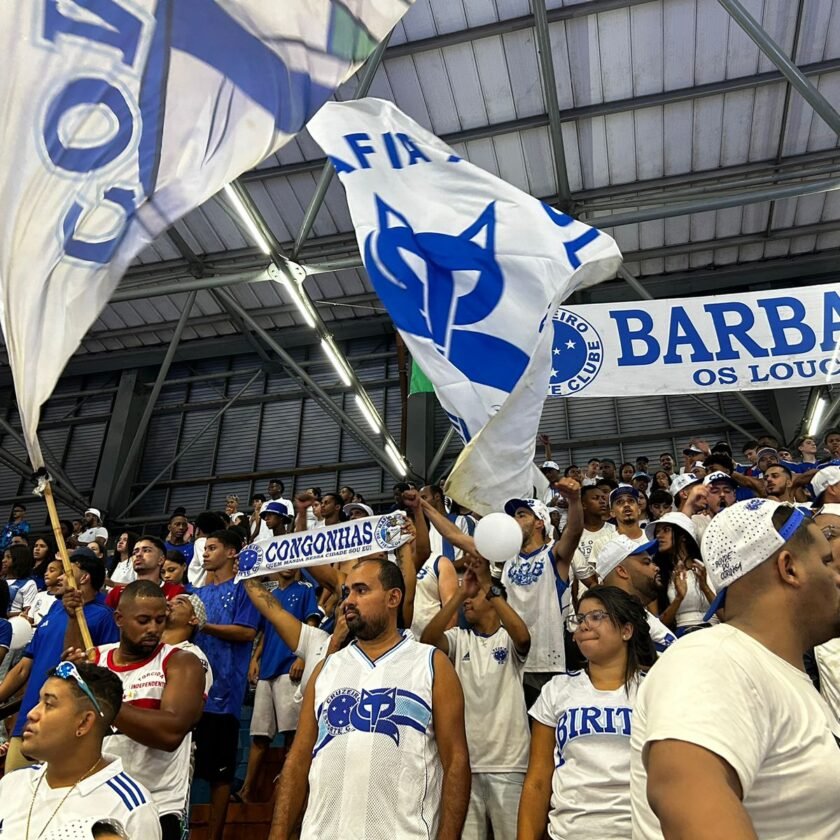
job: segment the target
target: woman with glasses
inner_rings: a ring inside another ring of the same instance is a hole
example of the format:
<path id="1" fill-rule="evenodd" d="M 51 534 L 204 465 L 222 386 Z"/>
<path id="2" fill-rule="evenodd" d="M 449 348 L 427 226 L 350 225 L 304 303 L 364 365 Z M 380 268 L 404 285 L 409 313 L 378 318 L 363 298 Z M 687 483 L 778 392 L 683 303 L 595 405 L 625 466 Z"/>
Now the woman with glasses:
<path id="1" fill-rule="evenodd" d="M 580 613 L 566 617 L 566 626 L 587 662 L 583 670 L 559 674 L 546 684 L 529 714 L 533 717 L 529 763 L 518 814 L 518 840 L 540 840 L 546 835 L 554 840 L 573 837 L 577 840 L 628 840 L 631 836 L 630 797 L 630 740 L 632 711 L 644 671 L 656 658 L 644 609 L 637 600 L 616 587 L 597 586 L 587 591 L 579 604 Z"/>

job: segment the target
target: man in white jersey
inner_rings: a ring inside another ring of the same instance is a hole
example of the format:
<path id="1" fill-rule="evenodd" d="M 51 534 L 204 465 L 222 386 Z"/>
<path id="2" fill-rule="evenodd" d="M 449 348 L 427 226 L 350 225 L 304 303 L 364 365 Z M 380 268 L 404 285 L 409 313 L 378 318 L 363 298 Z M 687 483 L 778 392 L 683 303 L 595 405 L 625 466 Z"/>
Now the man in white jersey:
<path id="1" fill-rule="evenodd" d="M 587 588 L 596 584 L 594 560 L 603 545 L 616 535 L 616 527 L 605 520 L 608 514 L 607 494 L 598 486 L 586 486 L 581 489 L 581 499 L 584 521 L 582 534 L 572 560 L 572 574 L 574 579 L 581 581 Z"/>
<path id="2" fill-rule="evenodd" d="M 205 698 L 205 668 L 195 655 L 161 642 L 167 619 L 167 601 L 159 585 L 147 580 L 138 580 L 125 587 L 114 617 L 120 631 L 120 642 L 95 648 L 94 661 L 117 675 L 123 683 L 123 702 L 114 724 L 117 732 L 105 740 L 105 750 L 121 758 L 126 769 L 150 790 L 159 812 L 163 840 L 180 840 L 188 802 L 192 737 L 190 732 L 200 718 Z"/>
<path id="3" fill-rule="evenodd" d="M 634 839 L 645 840 L 668 838 L 737 838 L 835 840 L 840 836 L 840 727 L 804 672 L 803 655 L 810 648 L 840 635 L 840 562 L 823 533 L 799 508 L 757 497 L 736 504 L 714 516 L 706 531 L 701 547 L 711 584 L 719 593 L 709 613 L 724 606 L 725 623 L 684 637 L 650 672 L 638 695 L 631 738 L 631 797 Z"/>
<path id="4" fill-rule="evenodd" d="M 526 701 L 533 702 L 546 682 L 556 673 L 564 671 L 566 666 L 563 626 L 563 613 L 570 605 L 569 570 L 572 557 L 583 531 L 583 515 L 580 500 L 580 485 L 571 478 L 563 478 L 557 485 L 558 492 L 568 501 L 570 517 L 559 541 L 550 541 L 551 525 L 548 509 L 537 499 L 513 499 L 506 503 L 505 512 L 514 517 L 522 530 L 522 550 L 505 565 L 501 578 L 507 590 L 509 603 L 527 624 L 531 638 L 531 648 L 525 668 Z M 432 522 L 446 537 L 470 554 L 479 555 L 473 539 L 452 528 L 424 503 L 424 509 Z"/>
<path id="5" fill-rule="evenodd" d="M 441 487 L 437 485 L 425 485 L 420 492 L 420 498 L 464 534 L 472 536 L 475 528 L 475 522 L 472 517 L 447 513 L 445 496 Z M 445 556 L 451 560 L 458 571 L 463 571 L 463 552 L 456 544 L 447 538 L 432 524 L 428 530 L 429 545 L 432 557 Z"/>
<path id="6" fill-rule="evenodd" d="M 821 696 L 825 699 L 836 720 L 840 723 L 840 636 L 814 648 L 814 658 L 819 676 L 819 688 Z M 814 522 L 819 526 L 829 543 L 836 562 L 840 563 L 840 503 L 827 503 L 814 517 Z"/>
<path id="7" fill-rule="evenodd" d="M 40 690 L 39 701 L 28 713 L 22 739 L 25 753 L 41 763 L 7 773 L 0 781 L 0 836 L 13 840 L 53 837 L 63 829 L 93 815 L 100 819 L 109 819 L 124 828 L 129 837 L 139 840 L 162 840 L 157 809 L 148 790 L 124 770 L 120 758 L 103 751 L 103 741 L 122 704 L 122 686 L 118 678 L 107 670 L 88 663 L 75 664 L 65 661 L 50 671 Z"/>
<path id="8" fill-rule="evenodd" d="M 460 837 L 469 798 L 470 772 L 464 725 L 463 694 L 454 669 L 443 653 L 404 636 L 396 626 L 405 582 L 398 567 L 386 559 L 361 559 L 345 580 L 350 592 L 342 605 L 349 631 L 355 636 L 351 643 L 322 662 L 311 678 L 304 697 L 297 735 L 282 772 L 270 839 L 290 839 L 308 794 L 300 839 L 350 837 L 359 840 L 425 839 L 456 840 Z"/>
<path id="9" fill-rule="evenodd" d="M 645 607 L 656 599 L 662 585 L 659 569 L 651 559 L 651 552 L 655 550 L 658 544 L 656 539 L 640 544 L 623 535 L 619 535 L 605 545 L 598 557 L 596 568 L 598 576 L 603 584 L 620 588 L 637 599 Z M 661 654 L 676 641 L 676 636 L 654 615 L 647 609 L 646 614 L 652 640 L 657 652 Z"/>

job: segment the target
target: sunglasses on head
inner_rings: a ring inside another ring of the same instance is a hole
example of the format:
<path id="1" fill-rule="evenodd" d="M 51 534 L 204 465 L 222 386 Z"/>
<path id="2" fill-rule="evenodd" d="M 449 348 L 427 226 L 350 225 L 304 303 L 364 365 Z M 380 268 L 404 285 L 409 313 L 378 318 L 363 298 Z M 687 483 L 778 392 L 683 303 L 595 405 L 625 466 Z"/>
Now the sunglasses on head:
<path id="1" fill-rule="evenodd" d="M 62 661 L 53 671 L 51 675 L 64 680 L 68 680 L 73 679 L 86 696 L 89 698 L 99 715 L 104 718 L 104 714 L 96 698 L 87 683 L 80 674 L 74 663 L 67 661 Z"/>

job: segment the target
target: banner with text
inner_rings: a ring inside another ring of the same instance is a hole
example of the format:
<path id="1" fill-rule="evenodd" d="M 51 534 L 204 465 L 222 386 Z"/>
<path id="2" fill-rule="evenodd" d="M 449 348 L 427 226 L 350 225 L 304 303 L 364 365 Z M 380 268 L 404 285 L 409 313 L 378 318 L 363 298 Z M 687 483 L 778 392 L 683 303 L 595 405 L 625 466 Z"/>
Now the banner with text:
<path id="1" fill-rule="evenodd" d="M 259 540 L 245 547 L 239 554 L 236 581 L 272 574 L 281 570 L 321 565 L 338 561 L 356 560 L 368 555 L 381 552 L 392 552 L 414 538 L 403 530 L 406 519 L 402 510 L 385 515 L 364 518 L 306 531 Z"/>
<path id="2" fill-rule="evenodd" d="M 764 292 L 696 298 L 561 307 L 555 312 L 549 396 L 612 397 L 805 386 L 840 383 L 840 294 L 834 286 L 825 285 Z"/>

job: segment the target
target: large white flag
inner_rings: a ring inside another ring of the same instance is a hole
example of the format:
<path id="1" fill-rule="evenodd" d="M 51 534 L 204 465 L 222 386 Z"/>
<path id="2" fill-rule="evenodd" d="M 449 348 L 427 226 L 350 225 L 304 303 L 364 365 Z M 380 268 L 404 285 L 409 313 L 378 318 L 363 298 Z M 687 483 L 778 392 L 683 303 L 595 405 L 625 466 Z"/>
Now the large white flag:
<path id="1" fill-rule="evenodd" d="M 433 384 L 439 400 L 466 444 L 446 488 L 452 497 L 480 514 L 500 509 L 506 499 L 548 486 L 533 464 L 536 434 L 551 372 L 552 315 L 560 301 L 577 288 L 613 276 L 622 258 L 612 238 L 571 218 L 458 157 L 449 147 L 386 101 L 367 99 L 326 105 L 309 124 L 310 133 L 330 157 L 346 189 L 358 240 L 370 280 L 418 363 Z"/>
<path id="2" fill-rule="evenodd" d="M 34 467 L 43 465 L 36 434 L 41 404 L 49 397 L 61 372 L 134 256 L 171 223 L 282 146 L 354 71 L 407 10 L 412 0 L 10 0 L 0 3 L 0 102 L 4 103 L 0 131 L 0 314 L 24 432 Z"/>

